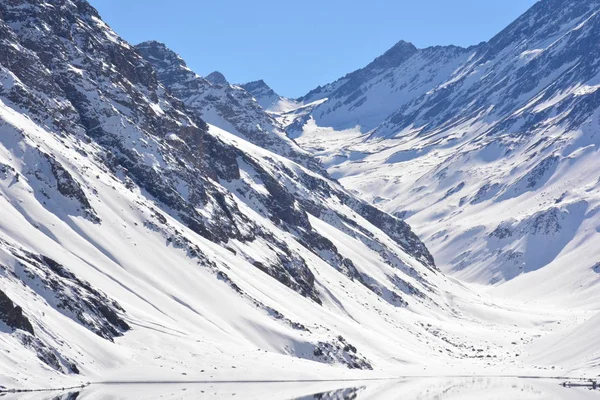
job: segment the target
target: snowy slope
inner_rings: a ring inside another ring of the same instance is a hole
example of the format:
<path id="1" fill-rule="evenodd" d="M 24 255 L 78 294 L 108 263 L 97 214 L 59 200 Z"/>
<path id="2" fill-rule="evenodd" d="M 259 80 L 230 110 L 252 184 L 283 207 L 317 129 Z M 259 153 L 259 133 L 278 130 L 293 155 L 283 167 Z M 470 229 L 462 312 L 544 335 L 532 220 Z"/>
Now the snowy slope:
<path id="1" fill-rule="evenodd" d="M 457 370 L 521 371 L 531 367 L 504 350 L 514 340 L 546 335 L 547 310 L 516 312 L 513 307 L 496 305 L 439 272 L 427 248 L 404 222 L 354 197 L 334 181 L 306 167 L 319 164 L 279 132 L 265 129 L 256 137 L 236 126 L 230 131 L 202 121 L 205 110 L 196 103 L 177 98 L 158 81 L 167 71 L 157 70 L 103 22 L 95 10 L 84 1 L 32 2 L 1 2 L 0 119 L 0 385 L 15 387 L 63 386 L 84 381 L 282 379 L 390 376 L 400 373 L 441 373 L 453 364 Z M 207 104 L 228 106 L 227 97 L 241 119 L 229 118 L 230 125 L 256 117 L 254 103 L 236 103 L 241 89 L 208 87 L 217 99 Z M 492 312 L 502 316 L 498 324 L 481 317 Z M 482 353 L 507 362 L 491 366 Z M 171 65 L 181 72 L 186 65 Z"/>
<path id="2" fill-rule="evenodd" d="M 359 199 L 322 171 L 319 162 L 286 137 L 279 122 L 269 115 L 245 89 L 230 85 L 214 73 L 208 81 L 189 70 L 177 55 L 155 41 L 132 47 L 105 24 L 85 0 L 37 1 L 15 0 L 0 5 L 0 386 L 33 388 L 70 385 L 88 381 L 181 381 L 363 378 L 454 373 L 548 375 L 575 370 L 594 374 L 599 366 L 576 352 L 559 361 L 544 356 L 559 330 L 574 342 L 596 327 L 592 306 L 575 310 L 491 299 L 488 294 L 465 286 L 441 272 L 427 247 L 405 222 Z M 297 116 L 306 115 L 326 100 L 321 97 L 294 111 Z M 361 131 L 330 132 L 332 137 L 349 137 L 362 136 Z M 574 286 L 583 275 L 571 274 Z M 585 321 L 581 332 L 572 330 Z"/>

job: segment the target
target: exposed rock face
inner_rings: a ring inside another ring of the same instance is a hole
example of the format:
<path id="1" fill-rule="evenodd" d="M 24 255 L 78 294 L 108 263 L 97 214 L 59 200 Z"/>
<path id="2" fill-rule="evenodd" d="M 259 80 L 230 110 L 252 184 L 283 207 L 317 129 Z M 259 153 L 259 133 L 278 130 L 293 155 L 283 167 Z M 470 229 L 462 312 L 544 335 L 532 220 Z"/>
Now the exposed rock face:
<path id="1" fill-rule="evenodd" d="M 223 74 L 217 71 L 214 71 L 205 77 L 205 79 L 213 85 L 218 86 L 227 86 L 230 84 L 229 83 Z"/>
<path id="2" fill-rule="evenodd" d="M 339 336 L 330 342 L 321 342 L 314 348 L 313 353 L 314 357 L 318 360 L 326 363 L 337 362 L 345 365 L 351 369 L 355 369 L 372 370 L 373 368 L 365 358 L 361 356 L 356 347 L 348 343 L 342 336 Z"/>
<path id="3" fill-rule="evenodd" d="M 19 329 L 28 332 L 32 335 L 34 335 L 34 330 L 32 325 L 26 316 L 23 315 L 23 311 L 21 307 L 14 304 L 10 298 L 5 293 L 0 290 L 0 320 L 10 327 L 15 329 Z"/>
<path id="4" fill-rule="evenodd" d="M 316 160 L 301 149 L 292 141 L 288 139 L 279 123 L 268 114 L 254 99 L 250 93 L 240 87 L 229 85 L 225 79 L 220 73 L 214 72 L 204 79 L 189 69 L 183 59 L 161 43 L 152 41 L 142 43 L 136 46 L 137 51 L 151 64 L 156 68 L 158 78 L 175 96 L 183 101 L 186 107 L 198 117 L 214 125 L 237 134 L 256 145 L 291 159 L 313 170 L 324 173 L 323 169 Z"/>
<path id="5" fill-rule="evenodd" d="M 55 182 L 53 185 L 59 193 L 65 197 L 75 200 L 78 204 L 78 211 L 82 212 L 87 218 L 94 222 L 100 222 L 86 195 L 82 189 L 80 183 L 76 181 L 73 177 L 55 158 L 48 154 L 43 154 L 50 166 L 50 170 Z M 44 178 L 38 174 L 43 174 L 43 171 L 38 169 L 34 172 L 39 179 L 43 180 Z"/>
<path id="6" fill-rule="evenodd" d="M 102 338 L 112 341 L 131 328 L 120 315 L 124 313 L 123 308 L 115 301 L 110 299 L 104 294 L 95 289 L 87 282 L 80 280 L 63 266 L 52 259 L 45 256 L 32 254 L 22 250 L 13 249 L 13 256 L 19 260 L 19 265 L 22 270 L 19 274 L 18 278 L 41 295 L 46 291 L 52 294 L 51 303 L 69 317 L 74 317 L 77 321 Z"/>
<path id="7" fill-rule="evenodd" d="M 263 109 L 268 110 L 272 106 L 278 101 L 282 98 L 270 87 L 262 80 L 249 82 L 241 85 L 239 85 L 252 95 Z"/>
<path id="8" fill-rule="evenodd" d="M 80 371 L 78 366 L 68 358 L 64 356 L 55 348 L 46 344 L 45 342 L 37 337 L 27 334 L 21 331 L 16 331 L 12 335 L 18 339 L 23 347 L 34 353 L 39 360 L 44 364 L 59 373 L 75 375 L 79 375 Z"/>
<path id="9" fill-rule="evenodd" d="M 0 258 L 14 260 L 13 266 L 0 264 L 0 276 L 5 284 L 26 289 L 24 293 L 32 293 L 38 302 L 42 299 L 51 307 L 78 322 L 87 329 L 104 339 L 111 341 L 127 332 L 131 328 L 123 319 L 124 311 L 116 301 L 112 300 L 86 282 L 81 280 L 63 266 L 46 256 L 31 253 L 15 245 L 0 239 Z M 0 289 L 0 320 L 15 330 L 12 334 L 24 347 L 33 353 L 42 362 L 56 371 L 69 374 L 80 374 L 79 368 L 76 363 L 63 354 L 56 344 L 48 339 L 48 329 L 43 319 L 31 319 L 24 315 L 22 307 L 16 304 Z M 32 320 L 41 334 L 36 334 Z"/>

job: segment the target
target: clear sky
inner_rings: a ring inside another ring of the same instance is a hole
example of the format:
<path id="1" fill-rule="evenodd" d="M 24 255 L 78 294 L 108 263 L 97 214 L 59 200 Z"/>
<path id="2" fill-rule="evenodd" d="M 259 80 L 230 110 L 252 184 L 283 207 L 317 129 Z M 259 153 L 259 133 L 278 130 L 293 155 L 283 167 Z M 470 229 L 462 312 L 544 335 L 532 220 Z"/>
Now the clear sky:
<path id="1" fill-rule="evenodd" d="M 291 97 L 300 96 L 319 85 L 332 81 L 366 64 L 402 39 L 413 43 L 418 47 L 450 44 L 466 46 L 488 40 L 534 4 L 537 0 L 301 0 L 89 0 L 99 11 L 104 20 L 124 38 L 133 44 L 152 39 L 164 42 L 184 58 L 190 68 L 202 76 L 216 70 L 221 72 L 234 84 L 263 78 L 279 94 Z"/>

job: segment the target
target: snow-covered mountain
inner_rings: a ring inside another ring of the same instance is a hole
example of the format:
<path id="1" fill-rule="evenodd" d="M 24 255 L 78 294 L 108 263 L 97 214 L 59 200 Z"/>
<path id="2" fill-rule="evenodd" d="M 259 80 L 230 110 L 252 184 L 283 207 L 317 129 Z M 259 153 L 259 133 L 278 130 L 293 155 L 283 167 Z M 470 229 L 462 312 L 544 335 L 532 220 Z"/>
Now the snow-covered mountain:
<path id="1" fill-rule="evenodd" d="M 531 337 L 538 332 L 510 324 L 491 327 L 472 312 L 458 310 L 461 303 L 487 310 L 495 307 L 439 272 L 428 249 L 403 221 L 358 199 L 321 172 L 318 162 L 281 133 L 278 126 L 243 88 L 209 82 L 190 71 L 179 57 L 155 41 L 132 47 L 103 22 L 94 8 L 83 0 L 38 1 L 18 0 L 0 3 L 0 335 L 0 384 L 11 387 L 63 386 L 91 380 L 184 380 L 349 377 L 353 369 L 362 377 L 387 375 L 402 368 L 447 368 L 448 363 L 486 366 L 476 349 L 485 347 L 490 357 L 516 359 L 501 350 L 517 337 Z M 474 328 L 466 335 L 459 334 L 465 324 Z"/>
<path id="2" fill-rule="evenodd" d="M 410 101 L 426 93 L 432 88 L 444 81 L 456 68 L 468 58 L 472 49 L 465 49 L 453 46 L 428 48 L 420 50 L 413 45 L 404 41 L 400 41 L 384 54 L 364 68 L 351 73 L 332 83 L 313 90 L 298 100 L 303 104 L 315 103 L 321 100 L 327 100 L 316 105 L 311 115 L 319 126 L 333 127 L 339 130 L 360 127 L 364 133 L 378 126 L 388 116 Z"/>
<path id="3" fill-rule="evenodd" d="M 600 307 L 599 275 L 600 249 L 600 108 L 599 92 L 600 68 L 597 42 L 600 37 L 600 1 L 542 0 L 490 41 L 470 48 L 442 47 L 419 49 L 403 41 L 365 68 L 315 90 L 299 100 L 303 107 L 278 115 L 299 144 L 319 157 L 331 175 L 356 194 L 409 222 L 431 250 L 441 270 L 457 278 L 480 285 L 491 295 L 557 309 L 589 309 L 596 315 Z M 551 355 L 554 362 L 565 358 L 600 329 L 596 317 L 572 332 L 544 343 L 551 349 L 537 360 Z M 581 350 L 588 366 L 598 366 L 600 357 L 598 350 Z"/>
<path id="4" fill-rule="evenodd" d="M 583 352 L 581 343 L 599 324 L 585 308 L 564 310 L 497 301 L 441 273 L 427 247 L 403 220 L 360 199 L 331 178 L 313 156 L 286 136 L 280 121 L 305 121 L 302 144 L 310 137 L 327 145 L 334 159 L 323 158 L 335 175 L 355 167 L 364 189 L 384 183 L 371 164 L 357 162 L 366 155 L 329 139 L 352 135 L 378 158 L 375 146 L 408 146 L 407 138 L 384 139 L 376 135 L 366 142 L 364 132 L 319 128 L 311 114 L 331 100 L 315 94 L 281 116 L 260 106 L 256 95 L 214 73 L 203 79 L 188 68 L 181 58 L 158 41 L 132 46 L 117 35 L 85 0 L 0 0 L 0 355 L 0 386 L 33 388 L 71 385 L 89 381 L 186 381 L 362 378 L 435 373 L 520 373 L 533 370 L 539 375 L 568 371 L 593 372 L 598 368 L 597 352 Z M 567 194 L 550 214 L 529 224 L 520 221 L 502 225 L 503 232 L 542 232 L 562 224 L 560 207 L 581 212 Z M 410 59 L 404 43 L 368 71 L 392 68 Z M 427 197 L 407 191 L 414 207 L 428 208 Z M 405 104 L 422 101 L 424 82 Z M 417 141 L 434 139 L 425 129 L 410 136 Z M 570 348 L 567 355 L 543 356 L 555 348 Z M 592 293 L 596 287 L 590 282 L 578 294 Z M 574 154 L 594 155 L 592 145 Z M 369 81 L 359 74 L 353 77 L 361 86 Z M 449 192 L 442 204 L 464 188 Z M 345 153 L 353 163 L 339 163 Z M 560 337 L 551 334 L 560 325 Z"/>
<path id="5" fill-rule="evenodd" d="M 443 270 L 461 278 L 480 283 L 501 283 L 520 277 L 522 282 L 548 282 L 539 291 L 548 294 L 569 293 L 581 299 L 599 300 L 582 288 L 592 287 L 600 278 L 593 268 L 600 259 L 600 163 L 599 94 L 600 71 L 598 47 L 594 44 L 600 37 L 600 1 L 569 0 L 542 0 L 490 41 L 470 48 L 442 47 L 419 49 L 402 41 L 365 68 L 315 90 L 301 100 L 305 103 L 322 101 L 290 126 L 290 134 L 302 145 L 319 155 L 333 176 L 365 198 L 409 221 L 425 240 Z"/>

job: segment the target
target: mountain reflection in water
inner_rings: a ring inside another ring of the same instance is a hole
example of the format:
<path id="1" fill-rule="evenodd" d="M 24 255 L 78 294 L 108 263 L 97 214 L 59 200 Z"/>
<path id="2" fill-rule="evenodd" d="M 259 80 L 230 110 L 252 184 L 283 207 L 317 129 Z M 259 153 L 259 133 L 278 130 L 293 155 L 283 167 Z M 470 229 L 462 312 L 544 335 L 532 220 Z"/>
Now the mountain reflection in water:
<path id="1" fill-rule="evenodd" d="M 561 381 L 545 379 L 504 378 L 472 377 L 474 378 L 414 378 L 398 380 L 348 382 L 239 383 L 205 383 L 167 384 L 163 383 L 145 384 L 119 384 L 93 385 L 80 391 L 24 393 L 6 394 L 2 400 L 24 399 L 31 400 L 121 400 L 154 399 L 168 400 L 215 399 L 230 399 L 235 398 L 247 400 L 257 399 L 288 400 L 377 400 L 395 399 L 450 400 L 473 399 L 550 400 L 554 399 L 561 400 L 600 399 L 600 391 L 585 387 L 570 388 L 561 386 Z"/>

